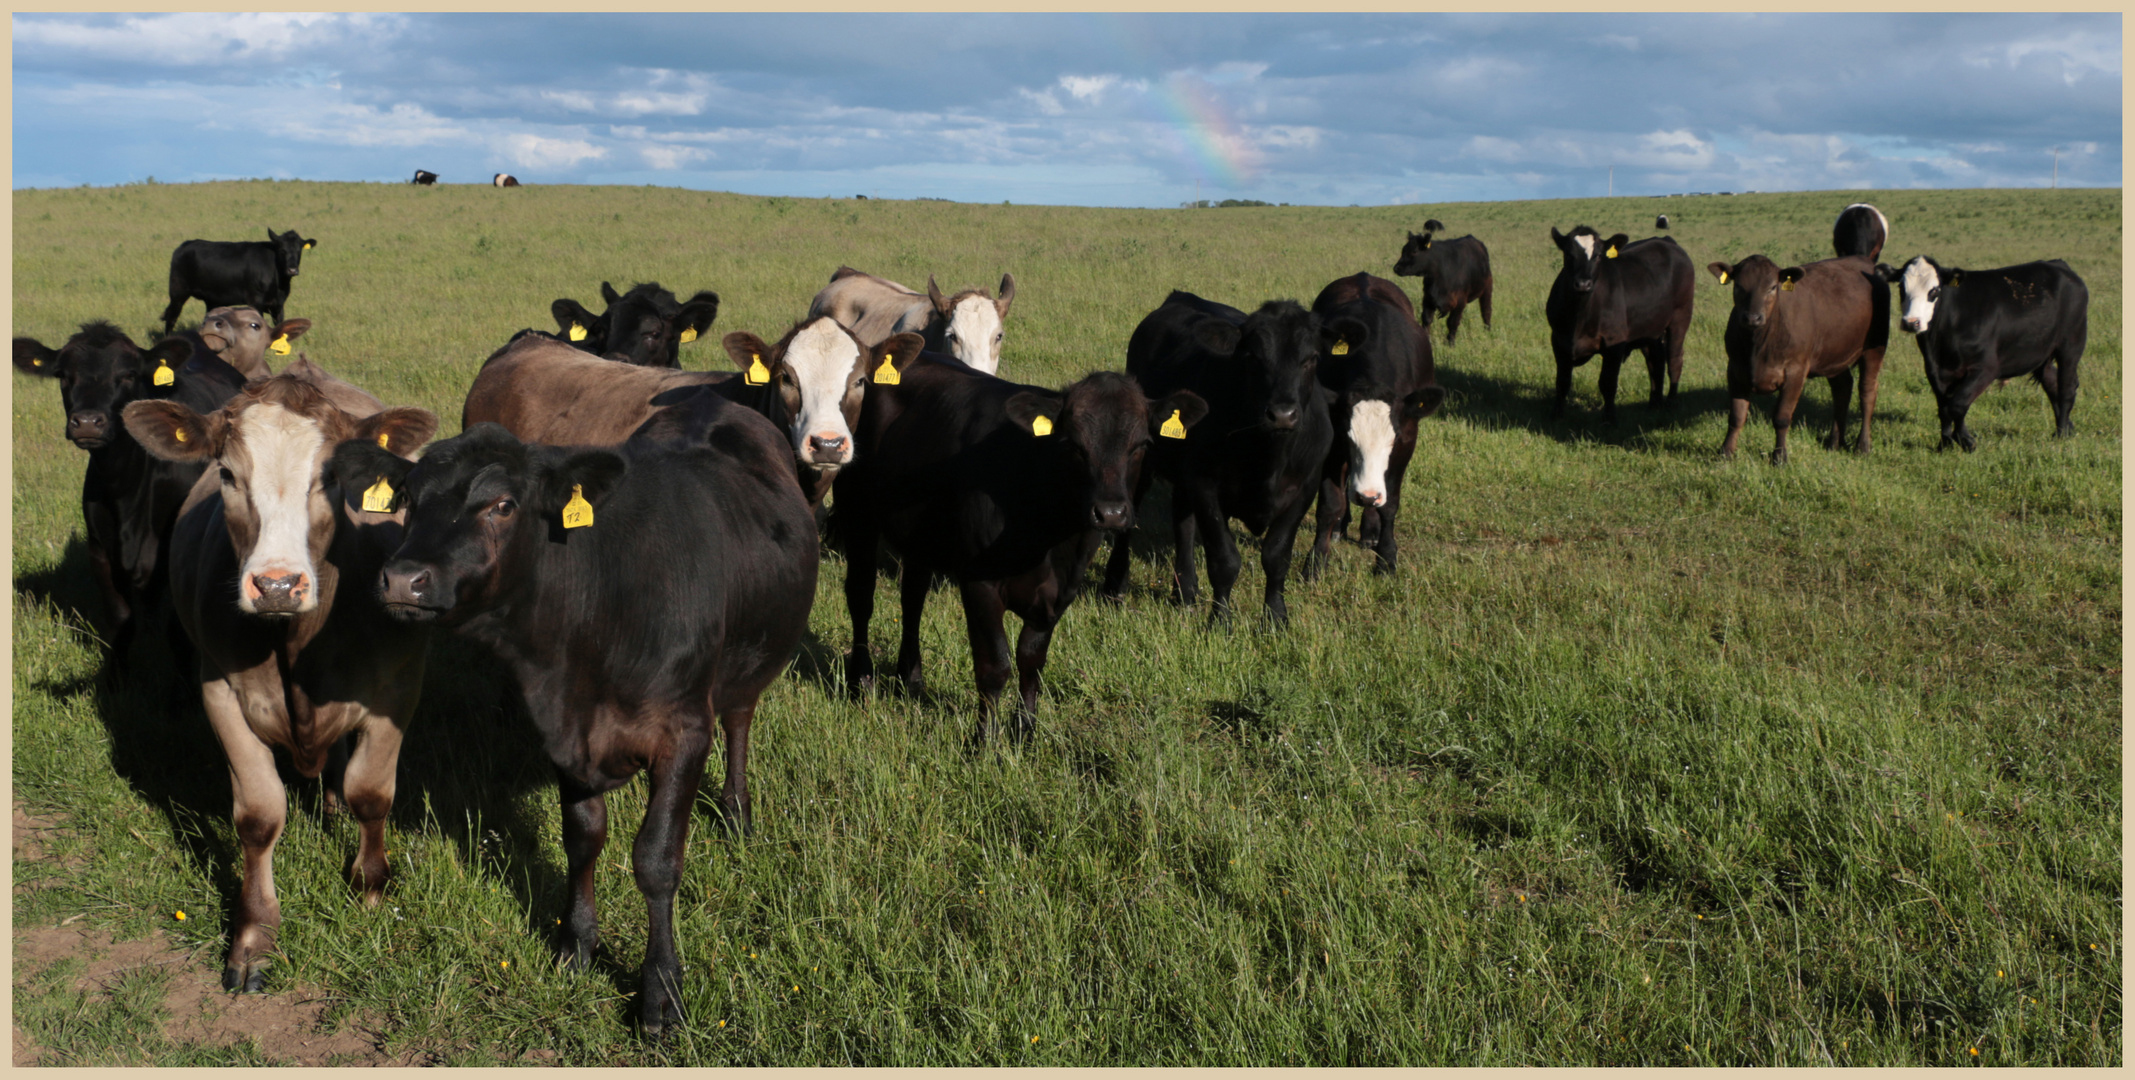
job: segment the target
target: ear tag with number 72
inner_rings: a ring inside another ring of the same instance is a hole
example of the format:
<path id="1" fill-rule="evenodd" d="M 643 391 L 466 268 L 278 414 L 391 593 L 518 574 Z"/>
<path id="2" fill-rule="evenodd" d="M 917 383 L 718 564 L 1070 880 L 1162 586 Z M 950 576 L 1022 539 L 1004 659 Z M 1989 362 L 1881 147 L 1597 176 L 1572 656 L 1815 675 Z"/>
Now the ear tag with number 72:
<path id="1" fill-rule="evenodd" d="M 589 526 L 594 523 L 593 510 L 582 494 L 582 485 L 574 484 L 572 496 L 563 509 L 561 516 L 563 528 L 568 529 Z"/>

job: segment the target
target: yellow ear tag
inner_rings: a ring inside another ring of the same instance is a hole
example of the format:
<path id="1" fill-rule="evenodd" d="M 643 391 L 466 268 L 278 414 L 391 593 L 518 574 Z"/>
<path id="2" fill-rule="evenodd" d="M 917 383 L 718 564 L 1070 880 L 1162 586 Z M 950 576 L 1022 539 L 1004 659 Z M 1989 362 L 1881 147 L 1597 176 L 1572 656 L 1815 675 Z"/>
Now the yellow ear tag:
<path id="1" fill-rule="evenodd" d="M 390 450 L 390 432 L 381 432 L 377 437 L 378 445 L 383 449 Z"/>
<path id="2" fill-rule="evenodd" d="M 1050 435 L 1053 430 L 1053 425 L 1050 419 L 1042 415 L 1037 415 L 1032 422 L 1031 428 L 1033 435 L 1042 437 Z"/>
<path id="3" fill-rule="evenodd" d="M 1185 439 L 1187 430 L 1181 419 L 1181 411 L 1175 408 L 1170 417 L 1160 426 L 1159 433 L 1164 437 L 1179 439 Z"/>
<path id="4" fill-rule="evenodd" d="M 563 509 L 561 516 L 563 528 L 568 529 L 589 526 L 594 522 L 593 510 L 582 494 L 582 485 L 574 485 L 572 496 Z"/>
<path id="5" fill-rule="evenodd" d="M 745 382 L 749 385 L 762 385 L 768 382 L 770 373 L 758 354 L 752 354 L 752 361 L 745 373 Z"/>
<path id="6" fill-rule="evenodd" d="M 883 361 L 873 374 L 873 381 L 878 384 L 889 385 L 898 385 L 902 381 L 899 373 L 892 363 L 893 356 L 886 354 Z"/>
<path id="7" fill-rule="evenodd" d="M 1613 245 L 1606 249 L 1605 256 L 1609 258 L 1614 258 L 1618 257 L 1618 249 Z"/>
<path id="8" fill-rule="evenodd" d="M 1344 340 L 1338 340 L 1330 351 L 1332 355 L 1347 355 L 1349 351 L 1348 343 Z"/>
<path id="9" fill-rule="evenodd" d="M 188 441 L 188 436 L 186 432 L 183 428 L 174 428 L 172 432 L 175 441 L 182 443 Z"/>
<path id="10" fill-rule="evenodd" d="M 568 339 L 575 342 L 585 340 L 587 336 L 587 330 L 580 324 L 573 322 L 569 328 L 568 333 Z"/>
<path id="11" fill-rule="evenodd" d="M 159 361 L 158 366 L 152 376 L 152 383 L 157 386 L 171 386 L 175 380 L 175 374 L 167 363 Z"/>
<path id="12" fill-rule="evenodd" d="M 1718 278 L 1719 283 L 1726 284 L 1729 282 L 1729 273 L 1724 270 L 1719 273 Z"/>
<path id="13" fill-rule="evenodd" d="M 307 241 L 304 245 L 304 250 L 310 250 L 315 246 L 315 242 L 311 241 Z"/>
<path id="14" fill-rule="evenodd" d="M 286 334 L 277 336 L 269 346 L 270 351 L 278 355 L 288 355 L 291 351 L 291 345 Z"/>
<path id="15" fill-rule="evenodd" d="M 1793 291 L 1794 287 L 1794 282 L 1783 280 L 1780 285 L 1781 291 Z"/>
<path id="16" fill-rule="evenodd" d="M 390 512 L 391 504 L 395 491 L 384 477 L 380 477 L 377 482 L 363 493 L 361 507 L 365 512 L 382 513 Z"/>
<path id="17" fill-rule="evenodd" d="M 697 331 L 693 328 L 685 327 L 681 333 L 679 339 L 680 343 L 686 344 L 694 341 L 697 337 Z"/>

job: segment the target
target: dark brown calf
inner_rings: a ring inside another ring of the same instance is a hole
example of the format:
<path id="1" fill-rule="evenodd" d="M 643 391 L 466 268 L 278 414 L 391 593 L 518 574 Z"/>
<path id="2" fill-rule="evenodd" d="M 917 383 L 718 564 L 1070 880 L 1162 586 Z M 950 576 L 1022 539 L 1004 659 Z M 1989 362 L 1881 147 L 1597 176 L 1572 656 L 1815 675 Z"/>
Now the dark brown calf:
<path id="1" fill-rule="evenodd" d="M 1881 364 L 1888 341 L 1888 287 L 1871 260 L 1857 256 L 1782 268 L 1763 255 L 1753 255 L 1731 267 L 1716 261 L 1707 268 L 1721 283 L 1732 285 L 1734 305 L 1725 330 L 1730 404 L 1729 428 L 1720 454 L 1732 457 L 1748 414 L 1750 393 L 1781 393 L 1774 416 L 1775 446 L 1770 459 L 1775 465 L 1787 462 L 1787 435 L 1807 378 L 1828 378 L 1834 397 L 1834 427 L 1825 444 L 1834 450 L 1843 446 L 1847 409 L 1857 365 L 1861 371 L 1861 419 L 1856 451 L 1865 454 L 1871 449 L 1871 425 Z"/>

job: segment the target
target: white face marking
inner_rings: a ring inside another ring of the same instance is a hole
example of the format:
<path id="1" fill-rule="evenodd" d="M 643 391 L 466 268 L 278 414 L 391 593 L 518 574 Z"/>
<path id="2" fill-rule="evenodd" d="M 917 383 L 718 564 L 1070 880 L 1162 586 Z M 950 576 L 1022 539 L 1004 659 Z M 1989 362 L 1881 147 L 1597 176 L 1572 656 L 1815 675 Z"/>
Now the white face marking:
<path id="1" fill-rule="evenodd" d="M 957 303 L 951 312 L 947 334 L 951 351 L 958 359 L 974 369 L 990 374 L 997 373 L 1000 357 L 1000 339 L 1003 333 L 1003 325 L 993 301 L 980 296 L 970 296 Z"/>
<path id="2" fill-rule="evenodd" d="M 1390 404 L 1384 401 L 1368 400 L 1354 405 L 1348 434 L 1352 444 L 1352 490 L 1366 506 L 1382 505 L 1387 495 L 1387 470 L 1395 439 Z"/>
<path id="3" fill-rule="evenodd" d="M 1593 259 L 1595 248 L 1595 236 L 1582 234 L 1573 238 L 1575 243 L 1582 249 L 1588 259 Z"/>
<path id="4" fill-rule="evenodd" d="M 834 320 L 824 316 L 800 330 L 789 342 L 782 361 L 792 369 L 800 389 L 801 402 L 789 430 L 797 456 L 801 461 L 822 464 L 844 464 L 852 460 L 854 439 L 842 409 L 847 389 L 861 356 L 853 338 Z M 811 439 L 841 440 L 833 461 L 819 461 L 811 444 Z"/>
<path id="5" fill-rule="evenodd" d="M 1905 307 L 1901 314 L 1901 327 L 1915 333 L 1926 332 L 1933 318 L 1936 302 L 1929 299 L 1930 292 L 1939 287 L 1939 277 L 1934 267 L 1929 264 L 1924 257 L 1917 257 L 1904 267 L 1902 278 Z"/>
<path id="6" fill-rule="evenodd" d="M 308 612 L 317 606 L 317 573 L 311 555 L 311 494 L 319 473 L 324 437 L 316 421 L 273 404 L 256 404 L 242 411 L 236 432 L 246 451 L 244 484 L 258 532 L 254 546 L 240 569 L 239 607 L 248 613 L 256 613 L 256 595 L 250 583 L 254 575 L 299 574 L 304 596 L 297 609 Z"/>

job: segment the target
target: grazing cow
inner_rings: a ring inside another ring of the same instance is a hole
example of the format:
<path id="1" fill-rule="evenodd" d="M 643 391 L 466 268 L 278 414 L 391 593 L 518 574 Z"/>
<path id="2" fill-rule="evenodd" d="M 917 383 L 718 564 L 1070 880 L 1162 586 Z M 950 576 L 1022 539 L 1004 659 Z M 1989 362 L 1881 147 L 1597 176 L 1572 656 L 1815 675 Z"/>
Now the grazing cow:
<path id="1" fill-rule="evenodd" d="M 1545 307 L 1557 370 L 1554 416 L 1563 416 L 1571 389 L 1572 371 L 1598 353 L 1603 359 L 1599 380 L 1606 422 L 1614 422 L 1618 374 L 1633 348 L 1643 352 L 1650 379 L 1649 409 L 1673 405 L 1679 385 L 1685 340 L 1692 316 L 1695 282 L 1691 260 L 1671 238 L 1658 237 L 1632 242 L 1622 233 L 1605 239 L 1583 224 L 1567 236 L 1552 228 L 1551 235 L 1564 260 Z"/>
<path id="2" fill-rule="evenodd" d="M 1656 217 L 1654 227 L 1659 230 L 1666 230 L 1670 227 L 1668 217 L 1665 213 Z"/>
<path id="3" fill-rule="evenodd" d="M 984 289 L 969 289 L 944 297 L 931 274 L 925 295 L 897 283 L 842 265 L 811 302 L 808 318 L 828 315 L 852 331 L 862 344 L 872 347 L 895 333 L 914 332 L 924 336 L 927 351 L 946 354 L 983 373 L 997 375 L 1005 336 L 1005 319 L 1015 294 L 1013 274 L 1003 274 L 998 300 L 990 297 Z"/>
<path id="4" fill-rule="evenodd" d="M 763 418 L 712 395 L 700 395 L 616 448 L 553 447 L 523 442 L 487 423 L 433 446 L 413 468 L 358 440 L 342 444 L 335 463 L 345 475 L 383 475 L 407 502 L 406 537 L 374 581 L 380 598 L 399 621 L 443 626 L 484 645 L 510 667 L 559 780 L 568 899 L 557 943 L 560 960 L 577 969 L 589 966 L 599 942 L 594 876 L 608 834 L 605 794 L 648 772 L 649 806 L 632 848 L 632 868 L 650 915 L 638 1013 L 647 1036 L 658 1036 L 684 1019 L 672 911 L 692 813 L 717 721 L 724 734 L 726 770 L 720 805 L 725 824 L 746 834 L 751 823 L 746 774 L 751 720 L 761 692 L 790 664 L 806 628 L 818 574 L 817 534 L 808 508 L 791 483 L 790 457 L 777 431 Z"/>
<path id="5" fill-rule="evenodd" d="M 1317 360 L 1344 338 L 1364 335 L 1361 324 L 1328 325 L 1294 301 L 1269 301 L 1251 315 L 1176 289 L 1138 325 L 1129 342 L 1128 369 L 1151 394 L 1191 390 L 1208 403 L 1209 416 L 1181 440 L 1159 439 L 1134 497 L 1137 506 L 1155 476 L 1163 476 L 1173 487 L 1174 600 L 1190 606 L 1198 596 L 1193 544 L 1197 528 L 1206 551 L 1212 598 L 1211 624 L 1229 624 L 1231 594 L 1241 563 L 1228 523 L 1234 518 L 1262 540 L 1267 618 L 1278 627 L 1288 621 L 1283 591 L 1298 527 L 1314 497 L 1333 439 L 1328 392 L 1316 376 Z M 1114 540 L 1103 592 L 1108 598 L 1122 595 L 1129 567 L 1130 547 L 1123 533 Z"/>
<path id="6" fill-rule="evenodd" d="M 512 175 L 503 173 L 493 174 L 493 186 L 501 188 L 516 187 L 521 186 L 520 181 Z"/>
<path id="7" fill-rule="evenodd" d="M 848 560 L 845 592 L 854 641 L 847 659 L 847 683 L 856 693 L 874 685 L 868 634 L 874 599 L 878 538 L 902 556 L 903 634 L 896 672 L 910 691 L 922 689 L 919 625 L 928 590 L 936 574 L 955 579 L 961 591 L 981 708 L 973 742 L 986 739 L 1012 664 L 1002 614 L 1013 610 L 1022 622 L 1013 657 L 1020 693 L 1010 738 L 1023 743 L 1032 735 L 1040 678 L 1055 625 L 1078 593 L 1103 531 L 1131 529 L 1143 456 L 1168 425 L 1179 436 L 1193 430 L 1207 409 L 1197 396 L 1181 391 L 1150 401 L 1132 377 L 1097 372 L 1059 391 L 1010 383 L 936 354 L 895 360 L 896 382 L 873 375 L 862 414 L 859 458 L 837 478 L 833 529 Z"/>
<path id="8" fill-rule="evenodd" d="M 277 235 L 270 227 L 267 242 L 225 242 L 194 239 L 183 242 L 174 250 L 171 260 L 168 286 L 169 304 L 162 314 L 165 334 L 169 334 L 188 299 L 198 297 L 208 309 L 226 306 L 252 306 L 280 323 L 293 278 L 298 275 L 302 253 L 316 246 L 317 240 L 302 238 L 294 229 Z"/>
<path id="9" fill-rule="evenodd" d="M 1331 281 L 1316 298 L 1312 309 L 1325 326 L 1351 328 L 1318 362 L 1318 377 L 1330 396 L 1330 418 L 1335 434 L 1321 482 L 1315 542 L 1301 573 L 1309 581 L 1330 554 L 1334 535 L 1346 529 L 1351 501 L 1362 507 L 1358 541 L 1376 551 L 1374 573 L 1393 573 L 1397 554 L 1394 525 L 1399 512 L 1404 475 L 1416 444 L 1418 422 L 1441 406 L 1445 393 L 1436 383 L 1430 341 L 1415 317 L 1406 295 L 1396 283 L 1364 273 Z"/>
<path id="10" fill-rule="evenodd" d="M 1837 257 L 1861 256 L 1873 261 L 1878 258 L 1888 236 L 1888 223 L 1879 210 L 1870 204 L 1856 203 L 1845 208 L 1835 222 L 1833 237 L 1834 250 Z"/>
<path id="11" fill-rule="evenodd" d="M 701 388 L 763 414 L 790 437 L 799 483 L 812 504 L 819 502 L 838 469 L 852 460 L 866 375 L 890 355 L 914 356 L 921 350 L 918 335 L 902 333 L 869 350 L 831 319 L 819 318 L 796 325 L 774 345 L 743 331 L 727 335 L 725 344 L 740 373 L 625 368 L 543 337 L 524 335 L 489 357 L 469 390 L 463 414 L 463 430 L 483 422 L 497 422 L 523 440 L 553 444 L 608 445 L 623 441 L 661 407 L 683 401 Z"/>
<path id="12" fill-rule="evenodd" d="M 411 181 L 415 185 L 429 186 L 435 184 L 439 179 L 438 174 L 417 168 Z"/>
<path id="13" fill-rule="evenodd" d="M 563 337 L 583 351 L 640 366 L 679 368 L 679 347 L 706 334 L 717 315 L 719 296 L 709 290 L 700 290 L 686 302 L 678 302 L 675 294 L 654 282 L 636 284 L 628 293 L 618 294 L 606 280 L 600 287 L 606 310 L 597 317 L 577 301 L 564 297 L 553 302 L 550 309 Z"/>
<path id="14" fill-rule="evenodd" d="M 282 747 L 299 775 L 324 778 L 329 807 L 345 806 L 362 826 L 349 877 L 367 906 L 379 903 L 388 874 L 383 829 L 394 798 L 399 747 L 422 686 L 427 633 L 389 620 L 368 589 L 400 537 L 400 513 L 384 511 L 391 493 L 373 485 L 377 477 L 331 469 L 336 445 L 352 438 L 381 453 L 406 458 L 435 432 L 436 418 L 424 409 L 375 407 L 360 417 L 342 410 L 302 376 L 284 375 L 249 385 L 223 408 L 203 414 L 172 401 L 141 401 L 128 406 L 124 420 L 133 437 L 159 459 L 217 467 L 196 486 L 171 538 L 170 592 L 178 615 L 198 650 L 203 707 L 229 761 L 235 830 L 244 851 L 241 893 L 222 981 L 225 990 L 261 991 L 280 917 L 273 876 L 272 853 L 286 821 L 287 800 L 273 750 Z M 345 757 L 342 739 L 356 737 Z"/>
<path id="15" fill-rule="evenodd" d="M 1733 286 L 1733 304 L 1723 336 L 1728 357 L 1729 427 L 1720 454 L 1732 458 L 1747 417 L 1750 393 L 1781 393 L 1774 419 L 1776 434 L 1772 464 L 1787 462 L 1787 436 L 1807 378 L 1828 378 L 1833 394 L 1834 426 L 1825 446 L 1842 448 L 1855 368 L 1860 368 L 1860 428 L 1855 450 L 1864 454 L 1872 449 L 1871 426 L 1881 364 L 1888 342 L 1888 287 L 1883 272 L 1866 258 L 1855 256 L 1782 268 L 1764 255 L 1752 255 L 1732 266 L 1716 261 L 1707 268 L 1721 283 Z"/>
<path id="16" fill-rule="evenodd" d="M 266 359 L 270 351 L 286 356 L 293 342 L 311 328 L 311 320 L 302 318 L 290 319 L 278 324 L 269 323 L 258 310 L 250 307 L 222 307 L 211 310 L 199 328 L 192 332 L 206 348 L 249 380 L 262 380 L 273 374 Z"/>
<path id="17" fill-rule="evenodd" d="M 1918 256 L 1897 272 L 1878 267 L 1900 284 L 1900 329 L 1915 336 L 1938 407 L 1943 447 L 1955 443 L 1972 452 L 1977 441 L 1964 424 L 1969 407 L 1992 382 L 2031 374 L 2044 389 L 2055 414 L 2056 438 L 2073 435 L 2071 413 L 2078 390 L 2078 365 L 2087 342 L 2088 289 L 2083 281 L 2061 260 L 2040 261 L 1989 270 L 1946 269 L 1927 256 Z"/>
<path id="18" fill-rule="evenodd" d="M 145 352 L 109 321 L 89 322 L 56 350 L 28 337 L 14 338 L 14 364 L 19 371 L 60 380 L 66 437 L 90 455 L 80 498 L 90 563 L 110 620 L 105 638 L 116 656 L 124 657 L 144 606 L 161 604 L 168 571 L 167 546 L 182 503 L 205 467 L 198 463 L 171 463 L 152 458 L 123 426 L 122 411 L 133 401 L 165 398 L 205 412 L 219 407 L 244 385 L 245 377 L 211 353 L 195 349 L 184 337 L 168 337 Z"/>
<path id="19" fill-rule="evenodd" d="M 1486 246 L 1473 236 L 1435 242 L 1428 230 L 1422 235 L 1411 233 L 1394 268 L 1395 275 L 1423 277 L 1420 324 L 1427 328 L 1440 312 L 1446 314 L 1447 344 L 1453 344 L 1466 305 L 1472 300 L 1477 302 L 1485 326 L 1490 325 L 1494 281 Z"/>

